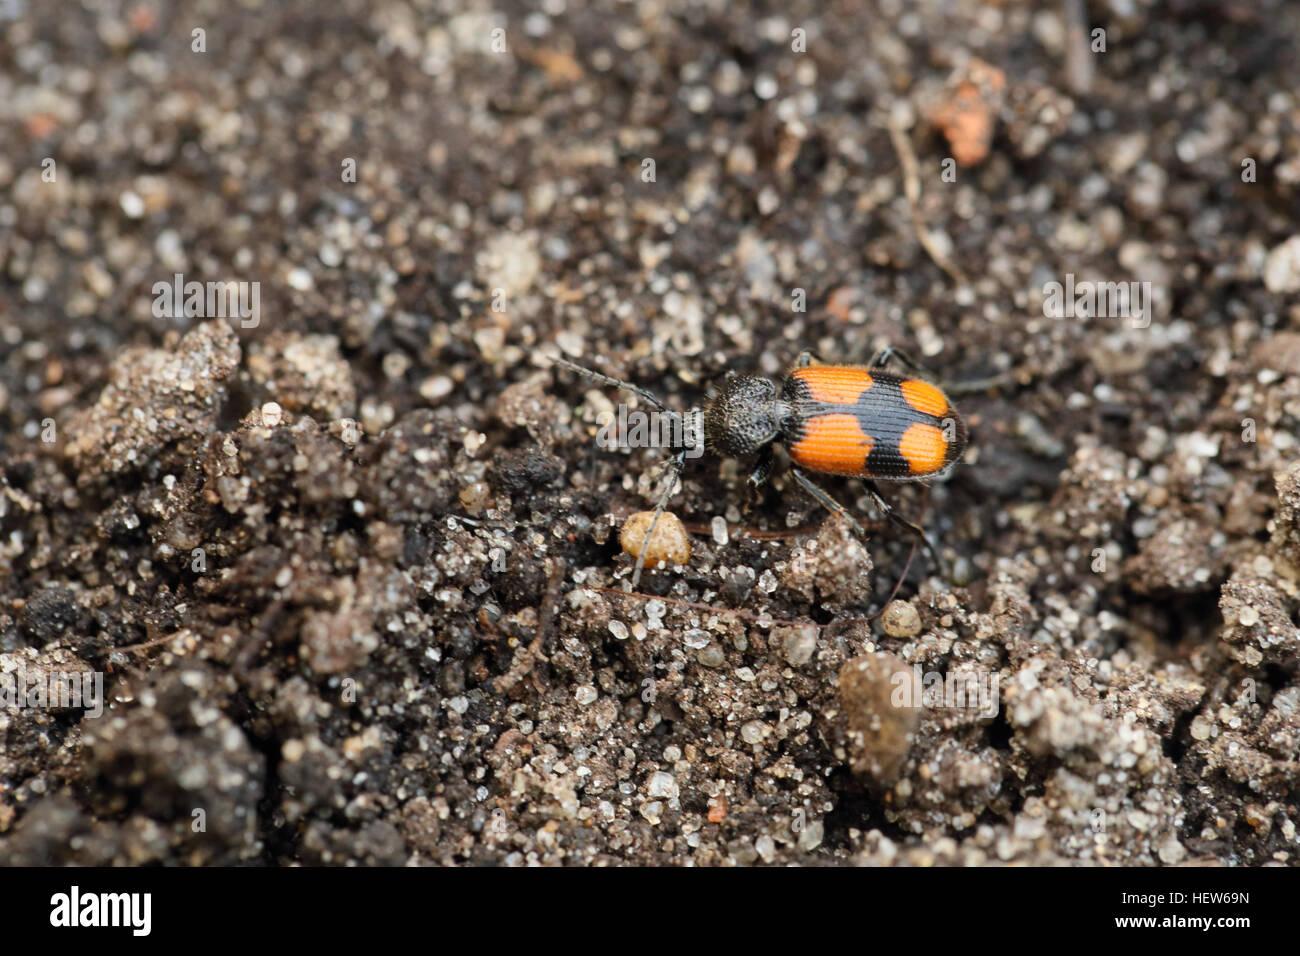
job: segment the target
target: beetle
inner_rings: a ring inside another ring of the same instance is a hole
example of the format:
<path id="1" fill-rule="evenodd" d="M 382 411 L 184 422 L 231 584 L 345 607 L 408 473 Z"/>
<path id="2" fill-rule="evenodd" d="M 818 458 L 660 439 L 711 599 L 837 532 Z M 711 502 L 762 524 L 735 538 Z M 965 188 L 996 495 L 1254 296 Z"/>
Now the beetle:
<path id="1" fill-rule="evenodd" d="M 791 462 L 791 473 L 802 488 L 826 509 L 844 518 L 863 539 L 867 534 L 858 521 L 808 476 L 808 472 L 861 478 L 878 512 L 918 538 L 938 566 L 938 555 L 921 527 L 898 514 L 881 496 L 875 482 L 922 482 L 945 476 L 960 462 L 969 438 L 966 424 L 945 393 L 921 375 L 925 372 L 901 351 L 885 345 L 865 366 L 816 363 L 811 352 L 805 350 L 779 384 L 765 377 L 728 372 L 714 397 L 687 414 L 702 423 L 706 448 L 725 457 L 759 456 L 749 477 L 750 505 L 771 475 L 776 443 L 785 447 Z M 632 392 L 663 413 L 672 414 L 660 400 L 645 389 L 556 357 L 555 363 L 599 382 Z M 681 450 L 670 461 L 671 479 L 659 500 L 646 539 L 650 539 L 684 465 L 688 449 Z M 917 374 L 903 375 L 885 369 L 895 359 Z M 636 588 L 644 563 L 644 548 L 635 565 L 632 583 Z"/>

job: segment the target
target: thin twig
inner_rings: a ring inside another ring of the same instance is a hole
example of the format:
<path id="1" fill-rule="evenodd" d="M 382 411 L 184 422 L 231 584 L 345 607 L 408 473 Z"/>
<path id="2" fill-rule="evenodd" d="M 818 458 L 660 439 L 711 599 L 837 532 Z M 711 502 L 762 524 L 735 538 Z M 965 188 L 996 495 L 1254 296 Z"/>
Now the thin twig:
<path id="1" fill-rule="evenodd" d="M 560 592 L 565 576 L 565 565 L 563 561 L 551 559 L 551 570 L 535 636 L 508 672 L 496 680 L 495 688 L 502 693 L 506 693 L 513 689 L 518 683 L 531 673 L 536 663 L 543 655 L 543 644 L 552 626 L 559 600 Z"/>
<path id="2" fill-rule="evenodd" d="M 1085 95 L 1091 90 L 1094 73 L 1093 57 L 1090 50 L 1087 23 L 1087 12 L 1083 0 L 1063 0 L 1063 10 L 1066 23 L 1066 40 L 1065 75 L 1068 86 L 1075 95 Z"/>
<path id="3" fill-rule="evenodd" d="M 107 651 L 108 654 L 125 653 L 132 653 L 163 645 L 187 636 L 183 630 L 154 639 L 132 645 L 115 647 Z"/>
<path id="4" fill-rule="evenodd" d="M 918 241 L 933 261 L 956 282 L 961 285 L 967 285 L 967 280 L 962 272 L 937 246 L 925 225 L 921 214 L 920 205 L 921 188 L 918 162 L 907 133 L 891 114 L 888 125 L 890 136 L 902 167 L 904 179 L 904 191 L 909 207 L 912 224 Z"/>

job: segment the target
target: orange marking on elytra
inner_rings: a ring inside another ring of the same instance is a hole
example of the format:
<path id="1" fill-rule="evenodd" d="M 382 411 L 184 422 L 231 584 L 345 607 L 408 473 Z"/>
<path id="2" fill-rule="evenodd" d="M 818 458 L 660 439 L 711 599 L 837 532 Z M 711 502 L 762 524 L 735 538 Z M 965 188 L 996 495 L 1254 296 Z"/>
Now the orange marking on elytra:
<path id="1" fill-rule="evenodd" d="M 904 398 L 912 408 L 922 413 L 937 417 L 941 417 L 949 412 L 949 404 L 943 393 L 933 385 L 918 379 L 909 379 L 900 383 L 900 389 Z"/>
<path id="2" fill-rule="evenodd" d="M 936 426 L 924 423 L 915 423 L 906 430 L 899 442 L 899 451 L 914 475 L 932 474 L 942 470 L 945 466 L 948 446 L 940 429 Z"/>
<path id="3" fill-rule="evenodd" d="M 865 474 L 865 462 L 874 445 L 874 439 L 862 431 L 858 418 L 854 415 L 837 413 L 816 416 L 806 421 L 802 439 L 789 448 L 790 457 L 801 466 L 824 473 L 861 476 Z"/>
<path id="4" fill-rule="evenodd" d="M 866 368 L 854 366 L 810 366 L 792 371 L 791 376 L 804 382 L 808 387 L 811 398 L 815 401 L 832 404 L 857 404 L 861 393 L 873 386 L 873 378 Z"/>

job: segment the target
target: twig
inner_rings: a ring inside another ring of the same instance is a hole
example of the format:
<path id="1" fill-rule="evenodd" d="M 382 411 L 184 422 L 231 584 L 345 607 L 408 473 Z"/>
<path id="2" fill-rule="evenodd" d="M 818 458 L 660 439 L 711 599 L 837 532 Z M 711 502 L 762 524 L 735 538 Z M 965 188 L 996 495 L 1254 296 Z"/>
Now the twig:
<path id="1" fill-rule="evenodd" d="M 559 600 L 560 592 L 565 576 L 565 563 L 557 559 L 552 559 L 550 575 L 545 596 L 542 605 L 535 637 L 524 650 L 509 671 L 495 681 L 495 688 L 502 693 L 508 693 L 521 681 L 531 673 L 537 661 L 541 658 L 543 644 L 552 626 Z"/>
<path id="2" fill-rule="evenodd" d="M 891 139 L 903 170 L 905 195 L 909 206 L 911 221 L 918 241 L 933 261 L 956 282 L 962 286 L 968 284 L 965 276 L 953 262 L 939 250 L 923 221 L 920 208 L 921 191 L 918 161 L 907 134 L 895 117 L 891 115 L 888 124 Z"/>
<path id="3" fill-rule="evenodd" d="M 1087 94 L 1091 90 L 1094 73 L 1094 65 L 1089 46 L 1086 9 L 1083 0 L 1063 0 L 1064 15 L 1066 23 L 1066 43 L 1065 74 L 1067 83 L 1074 94 L 1079 95 Z"/>

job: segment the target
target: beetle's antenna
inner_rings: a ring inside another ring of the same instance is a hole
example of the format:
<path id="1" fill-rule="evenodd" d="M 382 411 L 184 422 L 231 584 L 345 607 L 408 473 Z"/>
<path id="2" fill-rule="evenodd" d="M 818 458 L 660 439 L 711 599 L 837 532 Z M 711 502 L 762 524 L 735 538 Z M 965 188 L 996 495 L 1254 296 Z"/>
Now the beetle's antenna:
<path id="1" fill-rule="evenodd" d="M 643 540 L 634 569 L 632 584 L 633 590 L 637 587 L 645 562 L 645 556 L 650 547 L 657 524 L 678 481 L 685 462 L 686 450 L 684 449 L 671 459 L 671 474 L 667 485 L 657 504 L 652 520 Z"/>
<path id="2" fill-rule="evenodd" d="M 658 501 L 655 512 L 640 549 L 634 569 L 631 587 L 636 588 L 645 565 L 645 557 L 658 522 L 677 483 L 684 465 L 687 449 L 683 449 L 669 461 L 669 467 L 671 472 L 667 486 Z M 614 378 L 559 357 L 553 357 L 553 362 L 595 381 L 631 392 L 644 400 L 660 411 L 672 414 L 662 401 L 646 390 L 632 383 Z"/>
<path id="3" fill-rule="evenodd" d="M 581 366 L 559 357 L 555 357 L 551 360 L 556 364 L 560 365 L 596 381 L 625 390 L 632 392 L 651 404 L 658 410 L 668 412 L 667 408 L 662 401 L 646 390 L 632 383 L 610 377 L 599 372 Z"/>

